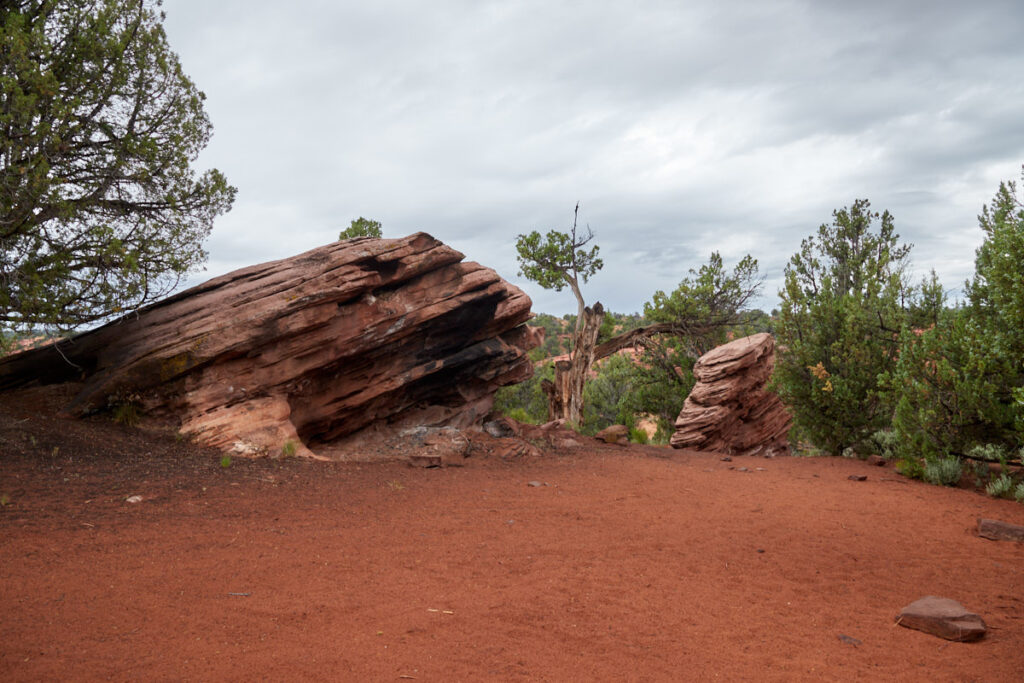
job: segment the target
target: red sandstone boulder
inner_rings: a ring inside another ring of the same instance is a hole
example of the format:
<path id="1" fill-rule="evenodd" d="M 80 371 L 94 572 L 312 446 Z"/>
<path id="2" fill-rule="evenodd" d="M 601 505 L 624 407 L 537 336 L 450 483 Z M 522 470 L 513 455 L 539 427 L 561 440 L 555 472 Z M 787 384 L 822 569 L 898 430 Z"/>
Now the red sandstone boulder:
<path id="1" fill-rule="evenodd" d="M 202 444 L 250 455 L 282 452 L 310 456 L 330 450 L 331 443 L 370 427 L 451 426 L 462 428 L 479 424 L 488 413 L 498 387 L 524 380 L 533 374 L 527 354 L 540 340 L 524 323 L 530 318 L 530 299 L 491 270 L 475 263 L 462 263 L 463 256 L 423 232 L 400 239 L 355 239 L 333 243 L 287 259 L 238 270 L 178 294 L 100 328 L 49 346 L 0 359 L 0 391 L 37 382 L 83 381 L 80 390 L 65 410 L 75 417 L 131 400 L 147 415 L 176 419 L 182 432 Z"/>
<path id="2" fill-rule="evenodd" d="M 780 454 L 788 452 L 788 432 L 792 418 L 777 396 L 765 388 L 774 368 L 774 340 L 770 334 L 762 333 L 729 342 L 710 351 L 698 360 L 693 371 L 697 381 L 675 423 L 675 431 L 670 442 L 673 447 L 738 454 Z"/>

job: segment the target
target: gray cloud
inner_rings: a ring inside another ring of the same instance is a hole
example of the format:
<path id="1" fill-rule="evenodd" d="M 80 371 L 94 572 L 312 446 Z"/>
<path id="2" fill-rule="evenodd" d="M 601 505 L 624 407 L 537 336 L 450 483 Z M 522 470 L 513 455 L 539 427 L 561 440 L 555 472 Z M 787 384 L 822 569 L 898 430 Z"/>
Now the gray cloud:
<path id="1" fill-rule="evenodd" d="M 833 210 L 863 196 L 892 213 L 921 273 L 934 266 L 948 288 L 958 288 L 973 268 L 973 250 L 981 240 L 975 217 L 1002 179 L 1017 178 L 1023 161 L 1024 55 L 1019 38 L 1024 9 L 1018 2 L 636 2 L 374 2 L 297 1 L 292 3 L 166 0 L 167 30 L 186 70 L 205 92 L 216 133 L 199 166 L 218 166 L 240 190 L 235 209 L 219 221 L 209 243 L 209 275 L 294 253 L 331 240 L 357 215 L 382 220 L 386 236 L 424 229 L 516 282 L 515 234 L 569 226 L 576 200 L 602 248 L 607 267 L 586 286 L 587 297 L 617 311 L 637 311 L 656 289 L 670 290 L 715 249 L 730 263 L 749 252 L 758 258 L 768 279 L 762 306 L 771 309 L 786 261 Z M 572 297 L 520 282 L 535 300 L 535 311 L 573 311 Z"/>

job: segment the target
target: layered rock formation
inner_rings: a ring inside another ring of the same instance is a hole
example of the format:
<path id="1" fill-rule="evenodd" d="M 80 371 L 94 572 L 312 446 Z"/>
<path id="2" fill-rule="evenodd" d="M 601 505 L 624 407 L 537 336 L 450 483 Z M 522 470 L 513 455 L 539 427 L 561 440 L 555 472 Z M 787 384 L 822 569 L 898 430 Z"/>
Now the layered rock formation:
<path id="1" fill-rule="evenodd" d="M 402 239 L 357 239 L 334 243 L 287 259 L 246 268 L 221 276 L 97 329 L 53 345 L 0 360 L 0 391 L 33 382 L 82 381 L 82 387 L 65 411 L 78 416 L 130 401 L 147 415 L 172 417 L 180 422 L 182 432 L 203 444 L 250 455 L 284 450 L 311 457 L 320 446 L 373 425 L 449 425 L 462 428 L 479 422 L 490 410 L 496 388 L 528 378 L 533 369 L 525 353 L 541 341 L 524 323 L 530 316 L 530 299 L 491 270 L 475 263 L 462 263 L 463 255 L 422 232 Z"/>
<path id="2" fill-rule="evenodd" d="M 675 423 L 675 431 L 670 442 L 673 447 L 741 455 L 764 453 L 788 453 L 788 432 L 792 418 L 777 396 L 765 388 L 774 368 L 774 340 L 770 334 L 762 333 L 729 342 L 710 351 L 698 360 L 693 371 L 697 381 Z"/>

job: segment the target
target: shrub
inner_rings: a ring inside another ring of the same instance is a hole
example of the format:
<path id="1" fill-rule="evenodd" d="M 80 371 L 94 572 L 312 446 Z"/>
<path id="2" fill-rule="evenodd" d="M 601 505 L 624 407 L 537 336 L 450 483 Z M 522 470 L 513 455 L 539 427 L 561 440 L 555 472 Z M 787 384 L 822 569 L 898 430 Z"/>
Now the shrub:
<path id="1" fill-rule="evenodd" d="M 135 403 L 128 401 L 123 401 L 115 404 L 113 408 L 113 420 L 118 423 L 122 424 L 129 427 L 135 426 L 138 422 L 140 418 L 139 411 Z"/>
<path id="2" fill-rule="evenodd" d="M 552 363 L 547 363 L 535 371 L 534 376 L 527 380 L 518 384 L 502 387 L 496 392 L 493 408 L 497 413 L 504 415 L 523 423 L 542 424 L 548 420 L 548 405 L 546 396 L 541 387 L 542 381 L 546 379 L 550 381 L 554 379 L 554 368 Z"/>
<path id="3" fill-rule="evenodd" d="M 281 457 L 291 457 L 295 455 L 297 451 L 297 447 L 295 442 L 291 440 L 286 440 L 281 449 Z"/>
<path id="4" fill-rule="evenodd" d="M 640 444 L 647 444 L 649 440 L 647 432 L 639 428 L 632 428 L 629 432 L 629 441 Z"/>
<path id="5" fill-rule="evenodd" d="M 893 423 L 898 439 L 900 453 L 926 458 L 941 457 L 948 453 L 964 453 L 982 443 L 987 454 L 1014 440 L 1013 408 L 1007 399 L 1009 381 L 1012 374 L 1011 361 L 992 340 L 984 326 L 967 310 L 946 311 L 935 328 L 921 332 L 907 329 L 902 333 L 899 359 L 889 384 L 893 392 L 898 394 Z"/>
<path id="6" fill-rule="evenodd" d="M 524 423 L 531 423 L 531 418 L 522 407 L 517 407 L 506 411 L 504 415 L 508 418 L 517 422 Z"/>
<path id="7" fill-rule="evenodd" d="M 1014 491 L 1014 498 L 1017 502 L 1024 503 L 1024 481 L 1018 483 Z"/>
<path id="8" fill-rule="evenodd" d="M 893 430 L 879 430 L 874 433 L 870 440 L 869 445 L 874 447 L 876 453 L 887 460 L 891 460 L 896 458 L 898 453 L 899 435 Z"/>
<path id="9" fill-rule="evenodd" d="M 1007 458 L 1007 451 L 1004 446 L 997 444 L 988 444 L 980 445 L 972 446 L 966 453 L 971 457 L 991 462 L 998 462 L 1005 465 Z"/>
<path id="10" fill-rule="evenodd" d="M 928 460 L 924 463 L 923 473 L 923 479 L 929 483 L 940 485 L 953 485 L 959 482 L 962 472 L 962 461 L 956 457 L 946 457 Z"/>
<path id="11" fill-rule="evenodd" d="M 985 489 L 988 495 L 995 498 L 999 498 L 1008 497 L 1013 489 L 1013 480 L 1005 473 L 989 482 Z"/>
<path id="12" fill-rule="evenodd" d="M 920 479 L 924 477 L 924 466 L 919 458 L 908 456 L 902 456 L 897 463 L 896 468 L 899 473 L 909 478 Z"/>

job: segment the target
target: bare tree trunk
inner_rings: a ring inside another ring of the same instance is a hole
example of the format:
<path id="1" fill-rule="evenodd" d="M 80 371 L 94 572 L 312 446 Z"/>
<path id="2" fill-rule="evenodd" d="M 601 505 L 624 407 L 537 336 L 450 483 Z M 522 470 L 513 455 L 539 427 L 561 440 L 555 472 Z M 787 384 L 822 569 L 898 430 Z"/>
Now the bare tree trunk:
<path id="1" fill-rule="evenodd" d="M 593 363 L 600 327 L 604 317 L 603 305 L 596 303 L 592 308 L 588 307 L 584 308 L 581 325 L 575 336 L 574 347 L 569 360 L 555 362 L 555 382 L 544 384 L 544 390 L 548 397 L 549 419 L 564 419 L 577 426 L 581 426 L 583 422 L 583 390 Z"/>

